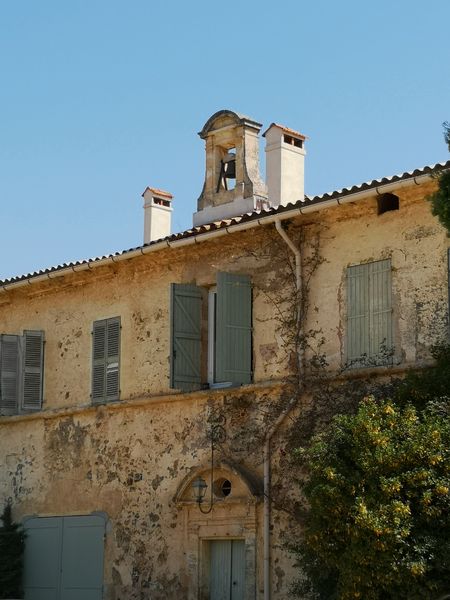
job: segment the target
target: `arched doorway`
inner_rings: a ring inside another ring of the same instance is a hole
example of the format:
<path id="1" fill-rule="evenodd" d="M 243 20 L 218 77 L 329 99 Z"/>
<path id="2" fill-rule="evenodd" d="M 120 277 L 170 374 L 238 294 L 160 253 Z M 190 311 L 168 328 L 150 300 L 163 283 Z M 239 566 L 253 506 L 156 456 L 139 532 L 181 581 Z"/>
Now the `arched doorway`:
<path id="1" fill-rule="evenodd" d="M 180 485 L 175 498 L 184 524 L 184 544 L 188 577 L 189 600 L 248 600 L 256 598 L 257 533 L 257 512 L 259 502 L 262 498 L 262 482 L 260 478 L 239 465 L 222 463 L 214 467 L 213 494 L 214 507 L 209 514 L 203 514 L 194 499 L 192 492 L 192 483 L 199 475 L 211 486 L 209 465 L 193 469 Z M 205 504 L 209 505 L 210 487 L 206 492 Z"/>

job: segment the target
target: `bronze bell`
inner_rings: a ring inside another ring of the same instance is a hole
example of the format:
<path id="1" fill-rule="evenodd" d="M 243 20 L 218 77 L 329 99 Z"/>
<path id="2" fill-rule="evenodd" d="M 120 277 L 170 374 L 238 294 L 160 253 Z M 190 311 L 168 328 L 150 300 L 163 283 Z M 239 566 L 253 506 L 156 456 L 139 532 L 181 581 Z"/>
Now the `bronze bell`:
<path id="1" fill-rule="evenodd" d="M 236 162 L 235 155 L 227 155 L 224 160 L 224 176 L 228 179 L 235 179 L 236 177 Z M 231 157 L 234 157 L 227 160 L 227 158 L 233 156 Z"/>
<path id="2" fill-rule="evenodd" d="M 217 194 L 221 188 L 228 190 L 227 179 L 236 179 L 236 155 L 233 153 L 227 153 L 221 161 L 220 164 L 220 172 L 216 190 Z"/>

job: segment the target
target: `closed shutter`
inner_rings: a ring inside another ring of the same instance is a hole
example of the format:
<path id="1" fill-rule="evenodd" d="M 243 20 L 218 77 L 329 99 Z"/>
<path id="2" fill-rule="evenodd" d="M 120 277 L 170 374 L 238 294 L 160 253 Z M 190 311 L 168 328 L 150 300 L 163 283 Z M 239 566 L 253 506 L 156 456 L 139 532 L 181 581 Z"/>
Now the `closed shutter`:
<path id="1" fill-rule="evenodd" d="M 99 515 L 89 515 L 87 516 L 41 517 L 27 519 L 24 524 L 25 534 L 24 581 L 25 600 L 101 600 L 103 596 L 103 578 L 105 519 Z"/>
<path id="2" fill-rule="evenodd" d="M 61 566 L 61 589 L 59 600 L 101 600 L 103 596 L 104 537 L 105 531 L 105 519 L 100 516 L 90 515 L 88 516 L 66 516 L 63 520 L 63 546 Z"/>
<path id="3" fill-rule="evenodd" d="M 383 364 L 390 361 L 390 352 L 392 348 L 392 296 L 391 273 L 391 261 L 388 259 L 365 264 L 352 266 L 347 269 L 347 354 L 348 362 L 355 366 L 362 366 L 370 364 Z"/>
<path id="4" fill-rule="evenodd" d="M 60 600 L 61 559 L 63 538 L 63 517 L 46 517 L 44 518 L 31 518 L 26 520 L 24 524 L 25 534 L 24 570 L 23 579 L 25 596 L 25 600 Z"/>
<path id="5" fill-rule="evenodd" d="M 217 282 L 216 342 L 215 367 L 215 382 L 230 382 L 236 384 L 246 384 L 252 382 L 252 294 L 250 276 L 225 273 L 218 273 Z"/>
<path id="6" fill-rule="evenodd" d="M 171 376 L 170 384 L 172 388 L 188 391 L 200 389 L 201 385 L 201 318 L 202 296 L 201 290 L 196 285 L 182 284 L 171 284 Z"/>
<path id="7" fill-rule="evenodd" d="M 103 401 L 105 397 L 106 369 L 106 341 L 107 321 L 104 320 L 94 322 L 93 329 L 93 342 L 92 365 L 92 399 L 94 403 Z"/>
<path id="8" fill-rule="evenodd" d="M 18 398 L 19 400 L 21 358 L 20 354 L 20 337 L 16 335 L 5 335 L 1 335 L 0 352 L 0 413 L 6 415 L 16 414 L 18 411 Z"/>
<path id="9" fill-rule="evenodd" d="M 356 366 L 358 361 L 363 362 L 364 356 L 368 356 L 369 352 L 369 287 L 368 264 L 351 266 L 347 270 L 347 358 L 349 363 Z"/>
<path id="10" fill-rule="evenodd" d="M 120 356 L 120 317 L 115 317 L 94 322 L 93 329 L 92 394 L 92 399 L 94 403 L 117 400 L 119 397 L 119 378 Z"/>
<path id="11" fill-rule="evenodd" d="M 391 262 L 390 259 L 369 263 L 369 271 L 370 310 L 369 315 L 369 338 L 370 342 L 369 353 L 370 357 L 377 357 L 377 364 L 386 364 L 392 361 L 392 295 L 391 272 Z"/>
<path id="12" fill-rule="evenodd" d="M 44 332 L 40 331 L 24 331 L 23 342 L 23 369 L 22 373 L 23 379 L 23 385 L 22 408 L 25 410 L 40 410 L 42 406 L 43 372 Z"/>
<path id="13" fill-rule="evenodd" d="M 106 400 L 111 401 L 118 400 L 120 390 L 119 386 L 120 362 L 120 318 L 118 317 L 107 320 L 107 345 L 106 368 Z"/>

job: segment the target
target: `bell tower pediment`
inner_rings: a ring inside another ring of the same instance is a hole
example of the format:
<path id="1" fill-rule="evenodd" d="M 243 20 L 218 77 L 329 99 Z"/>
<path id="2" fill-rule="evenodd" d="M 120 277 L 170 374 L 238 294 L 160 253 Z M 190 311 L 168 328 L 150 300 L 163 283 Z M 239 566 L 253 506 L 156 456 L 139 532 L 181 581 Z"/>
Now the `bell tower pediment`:
<path id="1" fill-rule="evenodd" d="M 267 207 L 267 190 L 259 171 L 259 132 L 262 125 L 252 119 L 229 110 L 221 110 L 210 117 L 198 135 L 205 140 L 206 166 L 203 190 L 198 202 L 198 209 L 194 216 L 194 226 L 233 217 L 262 208 Z"/>

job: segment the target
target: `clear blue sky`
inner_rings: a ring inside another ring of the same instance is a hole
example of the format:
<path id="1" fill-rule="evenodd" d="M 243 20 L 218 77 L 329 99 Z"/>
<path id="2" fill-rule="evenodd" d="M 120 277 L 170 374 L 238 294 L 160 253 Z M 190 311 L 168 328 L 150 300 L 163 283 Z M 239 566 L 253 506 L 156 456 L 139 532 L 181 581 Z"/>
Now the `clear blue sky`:
<path id="1" fill-rule="evenodd" d="M 173 232 L 189 228 L 204 176 L 204 147 L 197 133 L 209 116 L 223 107 L 245 113 L 267 126 L 275 120 L 307 134 L 306 193 L 315 194 L 449 159 L 442 137 L 441 121 L 450 120 L 450 1 L 380 0 L 371 3 L 353 0 L 212 1 L 108 0 L 0 0 L 0 278 L 8 277 L 73 260 L 106 254 L 142 244 L 143 228 L 142 192 L 148 184 L 174 193 Z"/>

